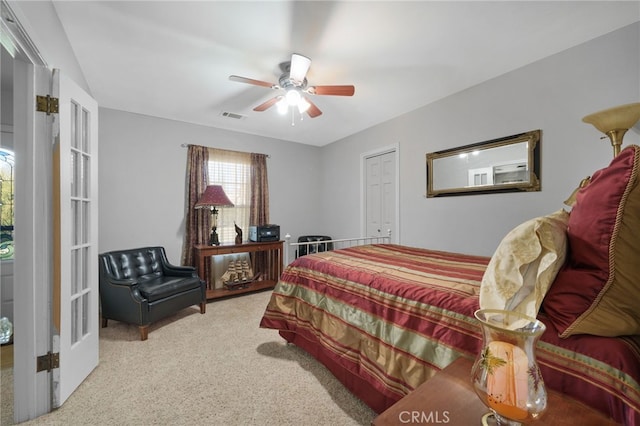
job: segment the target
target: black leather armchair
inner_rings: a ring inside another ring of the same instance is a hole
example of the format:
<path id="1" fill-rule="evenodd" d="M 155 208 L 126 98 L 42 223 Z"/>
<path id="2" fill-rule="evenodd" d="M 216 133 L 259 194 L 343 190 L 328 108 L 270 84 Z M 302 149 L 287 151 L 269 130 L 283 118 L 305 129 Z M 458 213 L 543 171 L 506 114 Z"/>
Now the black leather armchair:
<path id="1" fill-rule="evenodd" d="M 169 263 L 163 247 L 147 247 L 107 252 L 99 255 L 99 284 L 102 320 L 102 327 L 106 327 L 109 319 L 139 325 L 141 340 L 147 340 L 149 324 L 173 314 L 180 310 L 193 305 L 199 305 L 201 314 L 206 313 L 206 290 L 205 283 L 199 277 L 193 267 L 175 266 Z"/>

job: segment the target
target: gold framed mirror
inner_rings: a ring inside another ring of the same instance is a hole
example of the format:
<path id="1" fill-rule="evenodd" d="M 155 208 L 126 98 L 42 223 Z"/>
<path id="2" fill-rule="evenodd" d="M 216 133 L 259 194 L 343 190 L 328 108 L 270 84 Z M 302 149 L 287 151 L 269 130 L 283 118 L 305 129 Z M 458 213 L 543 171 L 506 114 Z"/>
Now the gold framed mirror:
<path id="1" fill-rule="evenodd" d="M 432 197 L 522 191 L 540 191 L 540 157 L 541 129 L 528 132 L 426 154 L 427 184 L 427 197 Z"/>

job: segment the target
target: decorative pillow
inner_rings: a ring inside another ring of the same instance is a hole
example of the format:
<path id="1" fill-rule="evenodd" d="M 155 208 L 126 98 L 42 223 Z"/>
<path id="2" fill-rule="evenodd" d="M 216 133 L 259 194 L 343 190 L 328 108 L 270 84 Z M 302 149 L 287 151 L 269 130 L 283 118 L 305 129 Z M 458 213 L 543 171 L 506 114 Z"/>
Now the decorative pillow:
<path id="1" fill-rule="evenodd" d="M 480 307 L 516 311 L 535 318 L 546 293 L 566 259 L 567 243 L 566 230 L 569 216 L 566 211 L 560 210 L 552 214 L 532 219 L 519 225 L 507 234 L 497 248 L 487 267 L 481 283 L 480 298 Z"/>
<path id="2" fill-rule="evenodd" d="M 594 173 L 590 183 L 578 191 L 575 204 L 571 212 L 567 230 L 569 245 L 569 258 L 566 266 L 561 270 L 543 302 L 543 308 L 562 338 L 577 334 L 590 334 L 604 336 L 614 336 L 640 334 L 640 186 L 638 182 L 640 147 L 631 145 L 616 156 L 608 167 Z"/>

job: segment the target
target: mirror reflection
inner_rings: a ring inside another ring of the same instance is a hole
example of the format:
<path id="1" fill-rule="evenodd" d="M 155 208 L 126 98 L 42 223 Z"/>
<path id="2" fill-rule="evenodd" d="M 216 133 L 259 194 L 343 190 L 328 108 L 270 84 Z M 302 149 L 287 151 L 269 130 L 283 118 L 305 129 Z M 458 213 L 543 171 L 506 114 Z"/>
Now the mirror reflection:
<path id="1" fill-rule="evenodd" d="M 459 195 L 471 193 L 503 192 L 510 191 L 540 191 L 539 172 L 539 162 L 540 130 L 529 132 L 452 149 L 427 154 L 427 196 Z"/>

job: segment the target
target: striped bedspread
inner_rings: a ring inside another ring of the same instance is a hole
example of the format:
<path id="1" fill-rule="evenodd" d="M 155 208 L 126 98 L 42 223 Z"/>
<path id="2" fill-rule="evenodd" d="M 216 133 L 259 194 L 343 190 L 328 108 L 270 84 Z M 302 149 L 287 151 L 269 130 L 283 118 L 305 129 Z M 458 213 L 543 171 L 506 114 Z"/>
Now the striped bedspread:
<path id="1" fill-rule="evenodd" d="M 339 380 L 373 409 L 380 413 L 460 356 L 474 359 L 482 343 L 481 331 L 472 314 L 477 308 L 480 283 L 489 258 L 385 244 L 360 246 L 300 257 L 286 268 L 272 295 L 261 322 L 261 327 L 277 329 L 284 338 L 305 349 L 329 368 Z M 620 423 L 640 426 L 640 338 L 607 338 L 581 335 L 561 340 L 542 313 L 539 317 L 548 327 L 538 346 L 537 356 L 547 388 L 558 390 L 608 414 Z"/>

